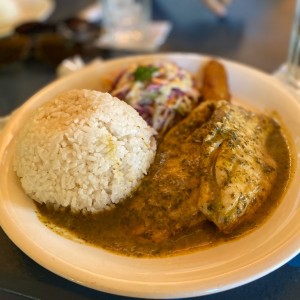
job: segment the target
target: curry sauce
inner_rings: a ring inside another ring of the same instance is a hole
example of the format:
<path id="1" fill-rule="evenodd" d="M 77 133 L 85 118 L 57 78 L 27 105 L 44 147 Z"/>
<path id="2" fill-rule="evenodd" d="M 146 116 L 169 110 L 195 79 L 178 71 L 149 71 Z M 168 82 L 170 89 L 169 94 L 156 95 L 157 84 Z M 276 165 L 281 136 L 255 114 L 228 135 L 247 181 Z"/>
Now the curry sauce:
<path id="1" fill-rule="evenodd" d="M 39 218 L 50 228 L 60 233 L 64 232 L 88 244 L 99 247 L 118 254 L 139 257 L 163 257 L 187 253 L 214 246 L 240 237 L 260 226 L 264 223 L 280 203 L 288 184 L 291 171 L 291 155 L 287 140 L 280 126 L 275 126 L 268 136 L 265 147 L 268 153 L 276 163 L 277 171 L 275 181 L 268 196 L 250 216 L 245 219 L 229 233 L 222 232 L 216 225 L 195 209 L 193 198 L 193 190 L 198 182 L 194 182 L 196 172 L 195 162 L 191 163 L 187 157 L 181 158 L 178 164 L 183 171 L 183 178 L 188 178 L 186 186 L 182 186 L 184 181 L 177 177 L 175 172 L 167 174 L 161 170 L 162 166 L 166 167 L 165 162 L 169 160 L 176 155 L 176 143 L 166 143 L 159 149 L 153 164 L 136 192 L 113 208 L 96 214 L 75 214 L 65 209 L 55 210 L 44 205 L 36 204 Z M 212 109 L 208 104 L 205 112 L 197 116 L 198 122 L 188 122 L 185 127 L 181 127 L 179 141 L 194 126 L 199 127 L 211 117 Z M 177 189 L 176 193 L 164 192 L 169 189 L 171 183 L 171 190 Z M 170 134 L 176 137 L 176 131 Z M 175 163 L 171 159 L 171 166 Z"/>

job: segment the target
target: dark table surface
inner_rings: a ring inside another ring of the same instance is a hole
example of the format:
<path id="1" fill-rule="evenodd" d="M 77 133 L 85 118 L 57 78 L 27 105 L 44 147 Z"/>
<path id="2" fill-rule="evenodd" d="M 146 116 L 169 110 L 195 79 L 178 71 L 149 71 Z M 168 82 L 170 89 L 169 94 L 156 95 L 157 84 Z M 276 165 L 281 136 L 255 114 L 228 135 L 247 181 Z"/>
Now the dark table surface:
<path id="1" fill-rule="evenodd" d="M 236 0 L 230 8 L 228 18 L 220 19 L 213 15 L 197 0 L 164 0 L 153 2 L 153 18 L 158 19 L 170 19 L 173 23 L 173 28 L 168 38 L 159 51 L 164 52 L 192 52 L 219 56 L 249 65 L 269 73 L 275 71 L 286 59 L 295 2 L 294 0 Z M 124 297 L 106 294 L 83 287 L 55 275 L 37 264 L 14 245 L 0 228 L 0 299 L 123 299 Z M 55 68 L 30 60 L 0 68 L 0 117 L 8 114 L 41 88 L 56 78 Z M 221 293 L 203 297 L 205 299 L 300 299 L 300 258 L 296 257 L 290 262 L 266 276 L 246 285 Z M 93 2 L 92 0 L 57 0 L 55 10 L 48 20 L 55 22 L 75 15 L 82 9 Z M 127 53 L 115 51 L 99 51 L 104 58 L 110 58 L 133 53 Z"/>

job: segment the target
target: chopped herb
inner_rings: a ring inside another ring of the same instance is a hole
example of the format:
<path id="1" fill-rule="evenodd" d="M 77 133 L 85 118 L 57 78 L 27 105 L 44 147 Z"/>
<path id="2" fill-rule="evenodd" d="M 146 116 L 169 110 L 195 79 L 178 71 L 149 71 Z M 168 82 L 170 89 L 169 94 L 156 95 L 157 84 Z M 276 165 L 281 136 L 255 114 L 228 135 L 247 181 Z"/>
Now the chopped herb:
<path id="1" fill-rule="evenodd" d="M 149 81 L 151 78 L 153 73 L 157 71 L 158 69 L 157 67 L 153 66 L 139 66 L 135 71 L 133 75 L 134 75 L 135 82 L 136 81 Z"/>

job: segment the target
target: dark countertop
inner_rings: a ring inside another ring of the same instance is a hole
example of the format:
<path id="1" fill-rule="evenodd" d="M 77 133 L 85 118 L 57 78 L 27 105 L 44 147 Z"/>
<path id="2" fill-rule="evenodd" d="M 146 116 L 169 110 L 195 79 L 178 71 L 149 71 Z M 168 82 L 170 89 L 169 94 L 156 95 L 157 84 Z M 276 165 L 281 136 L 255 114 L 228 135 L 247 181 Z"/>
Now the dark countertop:
<path id="1" fill-rule="evenodd" d="M 154 19 L 169 19 L 174 22 L 172 31 L 165 44 L 161 47 L 160 52 L 193 52 L 219 56 L 246 64 L 270 73 L 277 69 L 286 59 L 291 26 L 295 1 L 275 0 L 235 0 L 230 9 L 229 16 L 225 19 L 219 19 L 213 15 L 197 0 L 166 0 L 154 2 Z M 0 299 L 125 299 L 125 297 L 111 295 L 95 291 L 78 285 L 53 274 L 34 262 L 13 244 L 0 228 Z M 55 68 L 33 61 L 27 61 L 0 68 L 0 116 L 7 115 L 37 91 L 55 78 Z M 244 286 L 214 295 L 206 296 L 200 299 L 273 299 L 300 299 L 300 260 L 298 257 L 272 273 Z M 68 0 L 57 0 L 56 9 L 50 19 L 54 22 L 74 15 L 93 0 L 73 0 L 71 6 Z M 114 51 L 103 51 L 99 53 L 106 58 L 111 58 L 130 53 Z"/>

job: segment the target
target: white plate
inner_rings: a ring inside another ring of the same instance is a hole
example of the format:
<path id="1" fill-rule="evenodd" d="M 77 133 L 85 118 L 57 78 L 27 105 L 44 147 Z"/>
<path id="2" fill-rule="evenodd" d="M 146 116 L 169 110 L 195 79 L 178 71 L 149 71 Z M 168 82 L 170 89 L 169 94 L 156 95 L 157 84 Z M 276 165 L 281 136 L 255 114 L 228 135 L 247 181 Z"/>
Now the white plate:
<path id="1" fill-rule="evenodd" d="M 156 298 L 177 298 L 215 293 L 241 285 L 261 277 L 284 264 L 298 253 L 300 248 L 300 191 L 299 187 L 300 173 L 300 106 L 281 86 L 275 79 L 263 73 L 239 64 L 223 60 L 229 75 L 232 94 L 246 104 L 262 110 L 278 110 L 290 132 L 295 145 L 297 165 L 294 178 L 282 203 L 268 221 L 254 232 L 240 239 L 211 249 L 177 257 L 158 259 L 143 259 L 123 257 L 109 253 L 103 250 L 72 241 L 56 234 L 44 226 L 37 218 L 32 201 L 25 196 L 11 168 L 15 136 L 31 111 L 58 93 L 73 88 L 102 88 L 100 82 L 102 76 L 115 71 L 135 60 L 143 60 L 144 56 L 127 58 L 103 63 L 97 63 L 59 80 L 51 84 L 36 94 L 14 113 L 4 130 L 0 144 L 0 167 L 1 171 L 0 192 L 0 221 L 4 230 L 14 243 L 35 261 L 55 273 L 72 281 L 97 290 L 128 296 Z M 196 71 L 207 58 L 202 56 L 182 54 L 170 54 L 166 55 L 147 56 L 148 59 L 162 59 L 169 58 L 190 71 Z"/>
<path id="2" fill-rule="evenodd" d="M 53 12 L 55 5 L 53 0 L 4 0 L 1 1 L 8 3 L 7 4 L 11 8 L 7 8 L 8 12 L 11 17 L 9 18 L 7 17 L 5 22 L 0 20 L 0 37 L 10 34 L 16 26 L 22 23 L 30 21 L 42 21 L 46 19 Z M 2 7 L 3 11 L 6 8 Z"/>

